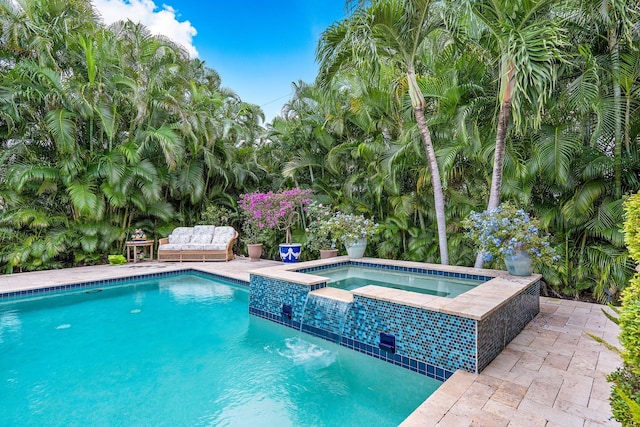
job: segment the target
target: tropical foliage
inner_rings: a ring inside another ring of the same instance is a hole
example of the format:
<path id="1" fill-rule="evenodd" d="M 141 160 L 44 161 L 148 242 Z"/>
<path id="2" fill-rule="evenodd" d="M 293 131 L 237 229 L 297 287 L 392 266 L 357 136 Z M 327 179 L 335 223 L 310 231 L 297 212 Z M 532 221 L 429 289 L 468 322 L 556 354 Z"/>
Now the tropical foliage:
<path id="1" fill-rule="evenodd" d="M 88 1 L 34 0 L 0 1 L 0 193 L 0 259 L 5 271 L 41 269 L 79 263 L 105 262 L 107 253 L 122 251 L 130 230 L 141 228 L 163 234 L 177 224 L 191 225 L 199 219 L 200 213 L 210 203 L 231 203 L 229 196 L 256 178 L 253 158 L 243 154 L 242 147 L 253 143 L 257 136 L 261 114 L 257 107 L 244 103 L 230 91 L 221 87 L 218 75 L 199 61 L 189 59 L 184 50 L 165 38 L 152 36 L 145 27 L 124 21 L 104 28 Z"/>
<path id="2" fill-rule="evenodd" d="M 381 226 L 368 249 L 381 257 L 474 266 L 477 249 L 464 236 L 462 221 L 472 212 L 484 211 L 490 203 L 512 202 L 540 220 L 540 227 L 554 236 L 552 245 L 560 259 L 541 268 L 547 291 L 567 297 L 618 300 L 635 267 L 623 242 L 623 197 L 640 190 L 640 39 L 637 1 L 468 0 L 435 2 L 424 0 L 349 1 L 349 15 L 323 31 L 317 52 L 320 68 L 317 82 L 296 82 L 281 115 L 262 128 L 260 108 L 246 103 L 222 85 L 218 75 L 170 41 L 150 34 L 146 28 L 127 21 L 104 27 L 86 0 L 0 0 L 0 262 L 5 272 L 104 262 L 107 254 L 122 252 L 128 232 L 141 227 L 152 238 L 167 234 L 174 226 L 199 223 L 210 206 L 222 206 L 237 214 L 238 195 L 297 187 L 312 189 L 317 202 L 370 218 Z M 265 237 L 267 257 L 275 256 L 280 235 L 270 230 Z M 291 229 L 295 240 L 303 241 L 304 225 Z"/>

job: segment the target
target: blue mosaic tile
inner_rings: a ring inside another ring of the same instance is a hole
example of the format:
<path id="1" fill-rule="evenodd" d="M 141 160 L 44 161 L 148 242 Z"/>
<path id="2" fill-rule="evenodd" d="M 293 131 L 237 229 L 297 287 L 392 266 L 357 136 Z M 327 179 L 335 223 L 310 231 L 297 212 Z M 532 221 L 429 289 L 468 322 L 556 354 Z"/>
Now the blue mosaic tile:
<path id="1" fill-rule="evenodd" d="M 364 297 L 356 295 L 343 330 L 343 335 L 377 347 L 380 332 L 395 334 L 397 353 L 422 361 L 453 371 L 460 368 L 475 373 L 476 363 L 476 345 L 475 340 L 476 326 L 474 320 Z"/>
<path id="2" fill-rule="evenodd" d="M 256 309 L 279 316 L 283 304 L 288 304 L 292 306 L 292 319 L 300 324 L 308 293 L 312 290 L 308 286 L 255 275 L 250 275 L 250 286 L 249 309 Z"/>
<path id="3" fill-rule="evenodd" d="M 513 298 L 493 312 L 490 316 L 478 323 L 478 372 L 482 371 L 506 346 L 539 312 L 539 303 L 540 283 L 536 282 L 528 287 L 520 294 Z"/>

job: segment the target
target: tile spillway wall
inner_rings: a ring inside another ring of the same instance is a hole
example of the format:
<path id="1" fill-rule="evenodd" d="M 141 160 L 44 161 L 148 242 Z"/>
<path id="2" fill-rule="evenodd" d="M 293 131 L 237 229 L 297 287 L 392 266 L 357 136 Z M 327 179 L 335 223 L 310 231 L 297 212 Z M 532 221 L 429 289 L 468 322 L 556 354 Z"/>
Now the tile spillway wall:
<path id="1" fill-rule="evenodd" d="M 346 306 L 340 315 L 326 314 L 323 304 L 307 301 L 308 292 L 324 287 L 325 283 L 309 286 L 257 275 L 251 275 L 249 309 L 250 313 L 293 328 L 302 330 L 380 359 L 440 380 L 445 380 L 458 369 L 474 373 L 483 370 L 539 311 L 539 283 L 534 283 L 481 321 L 411 306 L 355 295 L 353 303 Z M 380 332 L 393 334 L 396 339 L 396 354 L 378 349 Z M 291 320 L 281 315 L 283 303 L 293 306 Z"/>
<path id="2" fill-rule="evenodd" d="M 538 281 L 529 286 L 522 292 L 514 297 L 506 304 L 500 307 L 483 320 L 477 322 L 478 362 L 478 372 L 482 371 L 531 320 L 536 316 L 539 311 L 539 306 L 540 282 Z"/>
<path id="3" fill-rule="evenodd" d="M 396 352 L 411 359 L 420 360 L 453 373 L 457 368 L 475 372 L 475 322 L 470 319 L 380 300 L 355 295 L 353 306 L 344 328 L 343 336 L 377 348 L 381 332 L 392 334 L 396 337 Z"/>

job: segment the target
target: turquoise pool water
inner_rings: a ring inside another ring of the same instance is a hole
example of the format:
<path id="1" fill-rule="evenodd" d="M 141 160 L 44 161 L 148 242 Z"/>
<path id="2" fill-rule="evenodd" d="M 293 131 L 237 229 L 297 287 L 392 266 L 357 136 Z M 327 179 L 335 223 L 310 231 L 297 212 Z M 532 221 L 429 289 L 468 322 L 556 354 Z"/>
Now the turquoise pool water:
<path id="1" fill-rule="evenodd" d="M 374 285 L 444 297 L 453 298 L 484 282 L 477 280 L 435 276 L 417 273 L 353 266 L 341 266 L 334 268 L 324 269 L 313 274 L 332 278 L 327 286 L 348 290 L 353 290 L 366 285 Z"/>
<path id="2" fill-rule="evenodd" d="M 432 379 L 248 314 L 248 290 L 239 286 L 192 275 L 185 275 L 135 282 L 130 285 L 106 288 L 99 292 L 82 291 L 0 304 L 0 424 L 16 426 L 121 425 L 188 426 L 396 426 L 442 383 Z"/>

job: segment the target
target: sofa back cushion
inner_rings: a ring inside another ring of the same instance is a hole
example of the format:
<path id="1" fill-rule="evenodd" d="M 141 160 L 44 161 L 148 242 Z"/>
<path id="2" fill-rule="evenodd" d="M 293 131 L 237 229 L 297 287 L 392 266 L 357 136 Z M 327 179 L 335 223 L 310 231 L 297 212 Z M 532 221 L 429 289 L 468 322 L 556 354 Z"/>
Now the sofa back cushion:
<path id="1" fill-rule="evenodd" d="M 189 243 L 191 236 L 193 232 L 193 227 L 176 227 L 169 236 L 169 244 L 180 244 Z"/>
<path id="2" fill-rule="evenodd" d="M 222 226 L 220 227 L 216 227 L 211 243 L 216 244 L 228 244 L 235 236 L 236 232 L 234 228 L 230 226 Z"/>
<path id="3" fill-rule="evenodd" d="M 213 234 L 196 234 L 194 233 L 191 237 L 189 241 L 189 243 L 202 244 L 206 244 L 211 243 L 213 236 Z"/>
<path id="4" fill-rule="evenodd" d="M 193 233 L 194 235 L 199 234 L 213 235 L 216 227 L 213 225 L 197 225 L 193 227 Z"/>

